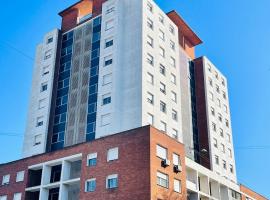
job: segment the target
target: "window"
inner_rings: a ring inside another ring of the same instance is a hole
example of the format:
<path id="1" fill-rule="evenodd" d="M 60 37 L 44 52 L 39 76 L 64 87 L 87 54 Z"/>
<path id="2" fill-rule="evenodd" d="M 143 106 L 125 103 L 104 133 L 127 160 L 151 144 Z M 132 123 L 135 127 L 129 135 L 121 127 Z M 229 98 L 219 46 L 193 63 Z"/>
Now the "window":
<path id="1" fill-rule="evenodd" d="M 159 20 L 163 25 L 164 23 L 164 16 L 160 14 L 159 15 Z"/>
<path id="2" fill-rule="evenodd" d="M 154 26 L 153 25 L 153 21 L 152 20 L 148 18 L 147 21 L 147 26 L 151 29 L 153 30 Z"/>
<path id="3" fill-rule="evenodd" d="M 154 84 L 154 78 L 152 74 L 151 73 L 147 73 L 147 82 L 151 84 Z"/>
<path id="4" fill-rule="evenodd" d="M 177 111 L 173 110 L 172 111 L 172 119 L 176 121 L 178 120 L 178 115 Z"/>
<path id="5" fill-rule="evenodd" d="M 102 115 L 101 118 L 101 126 L 105 126 L 110 124 L 111 122 L 111 114 L 104 114 L 106 115 Z"/>
<path id="6" fill-rule="evenodd" d="M 173 153 L 173 165 L 178 166 L 182 165 L 181 164 L 180 160 L 180 156 L 177 154 Z"/>
<path id="7" fill-rule="evenodd" d="M 154 59 L 152 55 L 151 54 L 147 54 L 147 62 L 151 65 L 153 66 L 154 64 Z"/>
<path id="8" fill-rule="evenodd" d="M 119 150 L 117 146 L 116 148 L 112 148 L 108 150 L 107 155 L 107 162 L 113 161 L 118 159 L 119 154 Z"/>
<path id="9" fill-rule="evenodd" d="M 170 64 L 172 67 L 176 67 L 176 62 L 174 58 L 172 57 L 170 57 Z"/>
<path id="10" fill-rule="evenodd" d="M 39 91 L 43 92 L 47 90 L 48 88 L 48 83 L 46 82 L 44 83 L 42 83 L 41 86 L 41 90 Z"/>
<path id="11" fill-rule="evenodd" d="M 223 90 L 222 94 L 223 92 L 223 98 L 226 99 L 227 99 L 227 96 L 225 92 Z"/>
<path id="12" fill-rule="evenodd" d="M 215 110 L 212 106 L 211 108 L 211 113 L 214 117 L 215 115 Z"/>
<path id="13" fill-rule="evenodd" d="M 112 19 L 108 21 L 105 23 L 105 31 L 107 31 L 111 29 L 113 29 L 114 25 L 114 20 Z"/>
<path id="14" fill-rule="evenodd" d="M 217 139 L 214 138 L 213 141 L 214 139 L 214 147 L 217 148 L 218 148 L 218 144 Z"/>
<path id="15" fill-rule="evenodd" d="M 171 74 L 171 82 L 174 84 L 176 84 L 176 76 L 173 74 Z"/>
<path id="16" fill-rule="evenodd" d="M 44 60 L 46 60 L 50 58 L 51 58 L 52 54 L 52 50 L 47 50 L 45 53 Z"/>
<path id="17" fill-rule="evenodd" d="M 107 14 L 111 13 L 115 11 L 115 7 L 112 5 L 108 5 L 110 6 L 107 6 L 106 14 Z"/>
<path id="18" fill-rule="evenodd" d="M 224 137 L 224 132 L 222 128 L 220 128 L 220 136 L 223 137 Z"/>
<path id="19" fill-rule="evenodd" d="M 156 145 L 156 153 L 157 157 L 158 157 L 164 160 L 167 159 L 167 149 L 159 145 Z"/>
<path id="20" fill-rule="evenodd" d="M 212 130 L 215 131 L 216 131 L 216 124 L 212 122 Z"/>
<path id="21" fill-rule="evenodd" d="M 227 169 L 227 165 L 225 160 L 223 160 L 223 168 L 226 169 Z"/>
<path id="22" fill-rule="evenodd" d="M 219 94 L 220 93 L 220 89 L 218 85 L 216 85 L 216 90 Z"/>
<path id="23" fill-rule="evenodd" d="M 8 185 L 10 181 L 10 175 L 8 174 L 9 175 L 4 175 L 2 179 L 2 185 Z"/>
<path id="24" fill-rule="evenodd" d="M 153 125 L 154 123 L 154 116 L 152 114 L 148 113 L 147 118 L 148 123 L 149 125 Z"/>
<path id="25" fill-rule="evenodd" d="M 111 103 L 111 94 L 109 93 L 102 96 L 102 105 L 106 105 Z"/>
<path id="26" fill-rule="evenodd" d="M 174 43 L 171 39 L 170 44 L 170 48 L 173 50 L 175 50 L 175 41 Z"/>
<path id="27" fill-rule="evenodd" d="M 215 76 L 217 80 L 219 77 L 218 73 L 219 72 L 215 71 Z"/>
<path id="28" fill-rule="evenodd" d="M 167 130 L 167 124 L 165 122 L 161 121 L 160 128 L 161 131 L 166 132 Z"/>
<path id="29" fill-rule="evenodd" d="M 166 75 L 166 71 L 165 66 L 164 67 L 161 63 L 160 65 L 160 73 L 165 76 Z"/>
<path id="30" fill-rule="evenodd" d="M 7 200 L 7 196 L 6 195 L 4 196 L 0 196 L 0 200 Z"/>
<path id="31" fill-rule="evenodd" d="M 225 145 L 223 144 L 221 144 L 223 154 L 224 152 L 225 154 Z"/>
<path id="32" fill-rule="evenodd" d="M 163 31 L 161 30 L 159 30 L 159 38 L 164 41 L 165 41 L 165 35 Z"/>
<path id="33" fill-rule="evenodd" d="M 34 138 L 34 146 L 40 145 L 42 140 L 42 136 L 40 133 L 39 135 L 35 135 Z"/>
<path id="34" fill-rule="evenodd" d="M 174 27 L 171 25 L 169 26 L 169 30 L 173 35 L 175 32 Z"/>
<path id="35" fill-rule="evenodd" d="M 47 44 L 49 44 L 53 42 L 53 37 L 51 37 L 47 39 Z"/>
<path id="36" fill-rule="evenodd" d="M 219 121 L 222 122 L 222 116 L 219 112 L 218 117 Z"/>
<path id="37" fill-rule="evenodd" d="M 44 76 L 48 74 L 49 74 L 49 67 L 51 66 L 44 66 L 42 70 L 42 75 Z"/>
<path id="38" fill-rule="evenodd" d="M 176 179 L 174 179 L 174 191 L 178 193 L 181 193 L 181 181 Z"/>
<path id="39" fill-rule="evenodd" d="M 113 46 L 113 38 L 108 38 L 110 39 L 106 39 L 105 42 L 105 48 L 107 48 Z"/>
<path id="40" fill-rule="evenodd" d="M 108 75 L 104 75 L 103 78 L 103 85 L 106 85 L 111 83 L 112 81 L 112 74 L 106 74 Z"/>
<path id="41" fill-rule="evenodd" d="M 209 96 L 212 101 L 214 100 L 214 96 L 212 92 L 209 92 Z"/>
<path id="42" fill-rule="evenodd" d="M 227 135 L 227 139 L 230 144 L 231 142 L 231 137 L 228 133 Z"/>
<path id="43" fill-rule="evenodd" d="M 13 197 L 13 200 L 21 200 L 22 194 L 20 193 L 15 193 Z"/>
<path id="44" fill-rule="evenodd" d="M 169 187 L 169 182 L 168 175 L 164 174 L 160 172 L 157 172 L 157 185 L 167 188 Z"/>
<path id="45" fill-rule="evenodd" d="M 86 181 L 85 186 L 85 192 L 94 192 L 96 189 L 96 179 L 94 178 L 92 179 L 90 179 Z"/>
<path id="46" fill-rule="evenodd" d="M 161 57 L 165 58 L 165 52 L 164 48 L 160 47 L 159 49 L 159 53 Z"/>
<path id="47" fill-rule="evenodd" d="M 225 79 L 224 81 L 223 77 L 221 81 L 223 86 L 225 86 Z"/>
<path id="48" fill-rule="evenodd" d="M 153 12 L 153 5 L 149 2 L 147 2 L 147 10 L 150 10 L 148 11 Z"/>
<path id="49" fill-rule="evenodd" d="M 219 158 L 216 154 L 215 156 L 215 162 L 218 166 L 219 164 Z"/>
<path id="50" fill-rule="evenodd" d="M 38 127 L 43 125 L 43 115 L 42 117 L 38 117 L 37 120 L 36 126 Z"/>
<path id="51" fill-rule="evenodd" d="M 177 96 L 175 92 L 171 91 L 171 97 L 172 101 L 177 102 Z"/>
<path id="52" fill-rule="evenodd" d="M 209 78 L 209 82 L 210 86 L 213 86 L 213 82 L 211 78 Z"/>
<path id="53" fill-rule="evenodd" d="M 232 159 L 232 150 L 229 148 L 228 149 L 229 155 Z"/>
<path id="54" fill-rule="evenodd" d="M 39 107 L 37 108 L 41 109 L 45 107 L 46 107 L 46 99 L 43 99 L 39 100 Z"/>
<path id="55" fill-rule="evenodd" d="M 22 171 L 19 171 L 21 172 L 17 172 L 16 178 L 16 182 L 20 182 L 24 181 L 24 173 L 26 172 Z"/>
<path id="56" fill-rule="evenodd" d="M 87 157 L 87 166 L 92 167 L 92 166 L 96 166 L 97 164 L 97 153 L 91 153 L 93 154 L 89 154 Z"/>
<path id="57" fill-rule="evenodd" d="M 230 172 L 233 173 L 234 173 L 234 169 L 232 165 L 230 165 Z"/>
<path id="58" fill-rule="evenodd" d="M 148 36 L 147 37 L 147 44 L 151 46 L 152 48 L 154 46 L 154 42 L 152 37 Z"/>
<path id="59" fill-rule="evenodd" d="M 160 91 L 164 94 L 166 94 L 166 85 L 161 82 L 160 83 Z"/>
<path id="60" fill-rule="evenodd" d="M 227 128 L 228 127 L 229 129 L 229 122 L 226 118 L 225 123 Z"/>
<path id="61" fill-rule="evenodd" d="M 109 189 L 117 188 L 118 186 L 118 175 L 116 174 L 112 175 L 109 175 L 106 180 L 106 188 Z"/>
<path id="62" fill-rule="evenodd" d="M 110 56 L 106 56 L 104 59 L 104 66 L 108 66 L 112 64 L 113 63 L 113 59 L 111 54 Z"/>
<path id="63" fill-rule="evenodd" d="M 224 112 L 227 113 L 228 113 L 228 109 L 226 105 L 224 105 Z"/>
<path id="64" fill-rule="evenodd" d="M 147 94 L 147 100 L 150 104 L 154 104 L 154 98 L 153 93 L 152 95 L 149 91 Z"/>
<path id="65" fill-rule="evenodd" d="M 166 113 L 166 103 L 165 103 L 162 101 L 160 101 L 160 111 L 164 113 Z"/>
<path id="66" fill-rule="evenodd" d="M 172 136 L 174 139 L 178 139 L 178 131 L 176 129 L 172 129 Z"/>

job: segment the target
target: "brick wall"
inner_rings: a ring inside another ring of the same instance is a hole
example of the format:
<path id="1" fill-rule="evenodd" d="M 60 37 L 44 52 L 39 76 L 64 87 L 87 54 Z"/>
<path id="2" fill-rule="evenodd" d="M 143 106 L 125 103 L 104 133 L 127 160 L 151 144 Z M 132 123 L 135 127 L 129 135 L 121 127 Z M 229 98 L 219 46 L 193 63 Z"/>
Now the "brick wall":
<path id="1" fill-rule="evenodd" d="M 257 200 L 266 200 L 268 199 L 259 194 L 253 191 L 247 187 L 243 185 L 240 185 L 240 191 L 244 193 L 242 196 L 242 200 L 246 200 L 246 197 L 251 197 Z"/>

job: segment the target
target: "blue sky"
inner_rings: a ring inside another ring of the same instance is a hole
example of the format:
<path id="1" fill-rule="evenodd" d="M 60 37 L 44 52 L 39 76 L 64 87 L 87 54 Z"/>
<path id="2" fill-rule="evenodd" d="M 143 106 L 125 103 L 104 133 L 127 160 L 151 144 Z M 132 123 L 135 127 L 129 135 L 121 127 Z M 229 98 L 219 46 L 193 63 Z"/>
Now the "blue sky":
<path id="1" fill-rule="evenodd" d="M 269 57 L 270 49 L 270 28 L 269 24 L 270 16 L 270 0 L 264 0 L 257 1 L 231 0 L 223 1 L 219 0 L 155 0 L 166 11 L 176 9 L 201 38 L 205 42 L 197 50 L 197 56 L 206 55 L 228 78 L 234 140 L 236 157 L 237 171 L 239 181 L 270 198 L 269 182 L 270 178 L 270 142 L 269 126 L 270 122 L 268 117 L 270 113 L 270 61 Z M 23 134 L 25 127 L 28 103 L 30 92 L 33 61 L 17 51 L 23 52 L 31 57 L 34 57 L 36 45 L 40 42 L 45 33 L 60 25 L 60 19 L 57 15 L 58 12 L 77 1 L 75 0 L 57 0 L 31 1 L 31 5 L 23 0 L 5 1 L 0 14 L 1 31 L 0 36 L 0 163 L 20 158 Z M 6 136 L 4 135 L 16 133 L 16 136 Z M 245 147 L 262 147 L 253 149 Z"/>

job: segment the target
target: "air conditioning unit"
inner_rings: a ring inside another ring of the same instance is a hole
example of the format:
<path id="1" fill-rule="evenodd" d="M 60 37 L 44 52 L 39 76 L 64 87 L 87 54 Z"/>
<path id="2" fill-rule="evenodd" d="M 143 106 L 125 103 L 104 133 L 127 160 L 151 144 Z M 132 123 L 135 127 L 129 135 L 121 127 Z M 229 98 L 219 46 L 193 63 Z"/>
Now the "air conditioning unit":
<path id="1" fill-rule="evenodd" d="M 174 168 L 173 169 L 175 173 L 179 173 L 182 172 L 182 166 L 178 165 L 174 165 Z"/>
<path id="2" fill-rule="evenodd" d="M 170 166 L 170 160 L 166 159 L 165 159 L 161 161 L 161 166 L 165 168 L 169 166 Z"/>

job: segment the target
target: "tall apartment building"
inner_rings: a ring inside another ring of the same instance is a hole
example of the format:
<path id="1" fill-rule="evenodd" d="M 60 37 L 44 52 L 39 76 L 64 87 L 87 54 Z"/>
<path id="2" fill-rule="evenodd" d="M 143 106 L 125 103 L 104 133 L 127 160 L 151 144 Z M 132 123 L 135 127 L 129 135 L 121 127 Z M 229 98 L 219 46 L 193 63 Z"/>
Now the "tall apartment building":
<path id="1" fill-rule="evenodd" d="M 82 0 L 59 13 L 62 18 L 61 30 L 57 29 L 45 35 L 42 43 L 38 45 L 33 76 L 33 83 L 23 150 L 24 159 L 0 165 L 0 177 L 2 176 L 2 189 L 0 186 L 0 200 L 5 200 L 10 198 L 32 200 L 49 200 L 58 199 L 62 200 L 91 198 L 96 199 L 184 199 L 199 200 L 203 199 L 239 200 L 243 198 L 255 200 L 267 199 L 237 184 L 227 82 L 226 77 L 205 57 L 195 58 L 195 47 L 203 42 L 175 10 L 165 14 L 153 0 Z M 128 184 L 139 186 L 134 188 L 127 187 Z M 140 184 L 139 176 L 145 178 Z"/>

